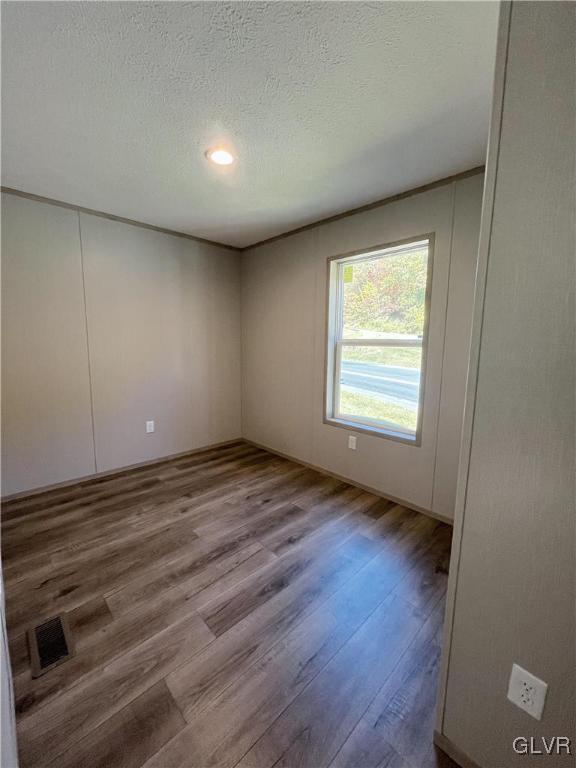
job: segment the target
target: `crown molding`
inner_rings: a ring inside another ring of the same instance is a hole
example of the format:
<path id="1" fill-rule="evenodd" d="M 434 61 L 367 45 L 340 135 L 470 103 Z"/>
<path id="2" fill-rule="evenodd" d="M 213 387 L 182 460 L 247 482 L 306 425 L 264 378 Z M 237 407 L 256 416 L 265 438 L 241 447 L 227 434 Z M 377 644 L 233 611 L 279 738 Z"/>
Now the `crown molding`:
<path id="1" fill-rule="evenodd" d="M 243 251 L 269 244 L 296 234 L 364 212 L 440 187 L 483 173 L 486 167 L 482 165 L 415 188 L 357 207 L 342 212 L 313 222 L 257 242 L 241 249 Z"/>
<path id="2" fill-rule="evenodd" d="M 203 244 L 226 249 L 236 252 L 242 251 L 242 248 L 181 232 L 135 220 L 65 202 L 4 186 L 0 186 L 0 190 L 4 193 L 60 207 L 122 223 L 186 239 Z"/>
<path id="3" fill-rule="evenodd" d="M 287 238 L 299 233 L 392 203 L 483 173 L 486 168 L 482 165 L 415 188 L 324 218 L 243 247 L 235 246 L 142 222 L 43 196 L 4 186 L 0 187 L 1 191 L 5 193 L 99 217 L 118 222 L 174 236 L 240 253 Z"/>

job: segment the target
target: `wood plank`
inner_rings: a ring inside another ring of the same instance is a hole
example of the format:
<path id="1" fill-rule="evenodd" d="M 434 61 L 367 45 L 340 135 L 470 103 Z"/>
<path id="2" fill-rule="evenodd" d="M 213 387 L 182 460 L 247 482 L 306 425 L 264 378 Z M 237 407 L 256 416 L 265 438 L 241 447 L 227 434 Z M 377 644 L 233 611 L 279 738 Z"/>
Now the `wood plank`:
<path id="1" fill-rule="evenodd" d="M 341 487 L 338 483 L 319 499 L 299 499 L 294 503 L 306 510 L 307 514 L 299 517 L 280 529 L 272 529 L 268 531 L 259 533 L 259 539 L 265 547 L 278 555 L 286 554 L 289 550 L 301 545 L 310 537 L 316 534 L 325 524 L 332 523 L 354 511 L 355 507 L 351 503 L 363 496 L 363 492 L 359 489 L 348 486 Z"/>
<path id="2" fill-rule="evenodd" d="M 212 457 L 220 458 L 227 454 L 246 448 L 247 443 L 240 439 L 236 442 L 223 446 L 217 446 L 200 451 L 173 457 L 158 460 L 138 466 L 126 468 L 113 473 L 101 475 L 84 479 L 72 484 L 10 499 L 4 500 L 3 505 L 11 512 L 10 517 L 29 514 L 29 511 L 56 505 L 64 497 L 73 497 L 79 494 L 88 494 L 98 487 L 103 487 L 116 483 L 122 484 L 129 483 L 133 477 L 160 473 L 164 467 L 170 468 L 188 460 L 195 461 L 200 465 Z"/>
<path id="3" fill-rule="evenodd" d="M 250 545 L 244 551 L 250 551 L 256 546 L 256 551 L 241 560 L 228 569 L 220 568 L 221 576 L 201 590 L 191 595 L 189 581 L 184 582 L 179 585 L 179 589 L 185 594 L 189 602 L 196 610 L 207 609 L 210 604 L 220 599 L 229 592 L 253 577 L 264 568 L 277 560 L 276 556 L 259 545 Z M 230 558 L 231 562 L 235 560 Z"/>
<path id="4" fill-rule="evenodd" d="M 67 507 L 73 507 L 111 498 L 121 493 L 131 492 L 141 483 L 151 479 L 156 479 L 162 472 L 164 466 L 174 469 L 196 469 L 203 470 L 214 462 L 221 464 L 232 459 L 237 459 L 247 456 L 259 456 L 263 453 L 257 449 L 248 450 L 244 443 L 228 448 L 215 449 L 206 454 L 198 454 L 187 463 L 185 458 L 162 461 L 143 467 L 129 470 L 117 475 L 91 479 L 74 485 L 2 503 L 3 523 L 9 530 L 18 527 L 23 522 L 48 518 L 56 512 L 62 517 Z"/>
<path id="5" fill-rule="evenodd" d="M 335 754 L 401 656 L 405 646 L 417 632 L 422 623 L 413 608 L 399 598 L 389 597 L 345 646 L 337 650 L 344 638 L 335 635 L 334 649 L 327 645 L 326 658 L 321 653 L 327 637 L 332 639 L 326 619 L 318 622 L 319 641 L 311 637 L 312 628 L 306 624 L 303 640 L 301 633 L 296 632 L 295 651 L 288 645 L 277 675 L 264 660 L 265 672 L 258 677 L 256 687 L 241 690 L 239 699 L 235 687 L 224 692 L 224 705 L 221 701 L 194 720 L 148 762 L 148 768 L 184 765 L 185 756 L 193 764 L 226 768 L 237 763 L 242 766 L 322 766 L 329 755 Z M 288 691 L 283 686 L 285 674 L 292 683 Z M 239 759 L 253 741 L 257 742 L 239 763 Z M 259 731 L 271 725 L 258 742 Z M 315 676 L 316 664 L 323 670 Z"/>
<path id="6" fill-rule="evenodd" d="M 420 768 L 435 765 L 424 733 L 417 738 L 415 692 L 433 678 L 436 663 L 432 646 L 422 644 L 397 662 L 398 645 L 410 645 L 411 626 L 424 626 L 431 614 L 441 623 L 437 607 L 443 599 L 447 575 L 438 567 L 449 551 L 451 529 L 416 512 L 259 449 L 240 443 L 99 478 L 8 503 L 3 522 L 3 545 L 8 554 L 6 587 L 22 766 L 117 766 L 163 765 L 231 766 L 239 760 L 277 759 L 312 768 L 346 758 L 345 741 L 351 762 L 361 753 L 350 732 L 371 727 L 365 711 L 371 701 L 387 723 L 385 738 L 367 739 L 363 755 L 392 768 Z M 60 609 L 68 610 L 77 652 L 75 657 L 36 680 L 31 679 L 24 627 Z M 380 622 L 371 626 L 393 670 L 390 674 L 376 650 L 377 640 L 362 634 L 380 612 Z M 432 707 L 432 687 L 422 696 Z M 403 715 L 394 718 L 387 702 Z"/>
<path id="7" fill-rule="evenodd" d="M 235 528 L 243 526 L 259 515 L 262 519 L 267 512 L 271 512 L 291 501 L 295 501 L 305 488 L 318 482 L 307 469 L 300 467 L 292 468 L 282 473 L 276 473 L 276 477 L 261 486 L 251 491 L 242 499 L 234 498 L 229 500 L 224 504 L 219 504 L 217 516 L 213 514 L 213 508 L 207 508 L 202 515 L 195 515 L 194 528 L 200 537 L 207 539 L 224 535 L 229 535 Z"/>
<path id="8" fill-rule="evenodd" d="M 336 618 L 328 610 L 322 609 L 317 613 L 317 621 L 302 623 L 284 639 L 275 645 L 269 653 L 239 677 L 199 715 L 190 719 L 190 724 L 163 750 L 150 760 L 149 767 L 162 768 L 186 764 L 224 768 L 234 765 L 289 703 L 316 675 L 344 642 L 345 636 Z"/>
<path id="9" fill-rule="evenodd" d="M 183 583 L 184 590 L 176 589 L 161 590 L 156 583 L 143 600 L 123 600 L 114 620 L 105 599 L 98 598 L 83 604 L 69 614 L 69 622 L 75 641 L 77 654 L 70 662 L 38 680 L 31 679 L 28 648 L 25 634 L 14 637 L 11 646 L 11 658 L 14 677 L 15 700 L 17 713 L 22 714 L 29 712 L 41 705 L 49 698 L 71 686 L 95 666 L 106 662 L 152 635 L 178 618 L 191 612 L 197 603 L 203 605 L 213 598 L 275 558 L 256 543 L 211 566 L 200 565 L 196 590 L 192 589 L 190 580 Z M 190 597 L 199 591 L 197 599 Z M 209 584 L 202 590 L 202 584 Z"/>
<path id="10" fill-rule="evenodd" d="M 251 580 L 249 584 L 241 583 L 208 605 L 200 609 L 200 614 L 215 635 L 220 636 L 244 618 L 250 615 L 267 602 L 274 598 L 303 576 L 306 572 L 322 558 L 322 553 L 314 546 L 300 548 L 297 552 L 279 559 L 258 573 L 256 578 Z M 373 557 L 378 550 L 366 539 L 359 536 L 353 538 L 355 547 Z"/>
<path id="11" fill-rule="evenodd" d="M 230 471 L 228 476 L 230 484 L 253 477 L 253 468 L 271 466 L 278 467 L 278 463 L 269 457 L 260 454 L 240 462 L 231 462 L 196 474 L 192 478 L 186 475 L 166 481 L 154 478 L 147 481 L 148 488 L 139 483 L 137 491 L 122 488 L 108 493 L 105 499 L 72 499 L 67 510 L 56 509 L 46 512 L 46 522 L 27 518 L 11 525 L 9 520 L 3 527 L 6 537 L 3 543 L 3 555 L 7 562 L 22 555 L 29 556 L 37 551 L 52 552 L 62 548 L 61 531 L 66 530 L 65 547 L 81 543 L 95 534 L 101 535 L 107 528 L 115 529 L 122 525 L 123 520 L 134 521 L 152 511 L 154 507 L 180 500 L 186 503 L 193 491 L 195 501 L 212 491 L 217 491 L 217 497 L 222 494 L 222 472 Z M 119 510 L 123 512 L 122 519 L 118 514 Z"/>
<path id="12" fill-rule="evenodd" d="M 8 624 L 13 633 L 19 633 L 29 624 L 38 622 L 46 616 L 62 610 L 71 610 L 92 597 L 110 590 L 130 574 L 135 575 L 146 570 L 150 561 L 166 562 L 191 545 L 197 538 L 191 529 L 185 535 L 181 532 L 168 534 L 159 538 L 153 534 L 147 542 L 134 545 L 120 558 L 113 555 L 104 557 L 90 569 L 90 575 L 86 577 L 86 566 L 82 564 L 73 564 L 69 567 L 54 568 L 55 575 L 42 581 L 27 598 L 23 599 L 24 586 L 19 582 L 9 596 L 7 592 L 6 614 Z"/>
<path id="13" fill-rule="evenodd" d="M 352 542 L 345 541 L 326 564 L 312 570 L 307 576 L 278 598 L 222 636 L 192 661 L 168 677 L 168 684 L 188 721 L 202 710 L 241 674 L 247 670 L 294 627 L 308 616 L 314 621 L 314 611 L 324 604 L 336 615 L 346 620 L 350 626 L 358 626 L 392 591 L 415 565 L 412 558 L 407 558 L 401 553 L 423 551 L 432 545 L 435 522 L 418 515 L 419 524 L 398 531 L 398 550 L 389 552 L 378 550 L 376 556 L 364 556 L 361 550 L 355 550 Z M 423 616 L 423 605 L 416 606 Z M 419 548 L 415 547 L 415 541 L 423 542 Z M 429 533 L 426 540 L 424 530 Z"/>
<path id="14" fill-rule="evenodd" d="M 389 597 L 371 616 L 305 689 L 280 715 L 238 764 L 244 768 L 260 768 L 264 766 L 315 766 L 319 768 L 328 765 L 392 671 L 423 623 L 413 608 L 398 597 Z M 157 756 L 159 766 L 160 756 L 172 748 L 168 745 Z M 183 741 L 177 737 L 171 744 Z M 205 765 L 218 765 L 210 761 Z"/>
<path id="15" fill-rule="evenodd" d="M 164 681 L 160 681 L 142 694 L 113 717 L 109 719 L 89 734 L 86 738 L 57 758 L 58 768 L 138 768 L 181 730 L 185 722 L 166 687 Z"/>
<path id="16" fill-rule="evenodd" d="M 371 659 L 369 642 L 366 634 L 385 608 L 382 604 L 349 643 L 355 651 L 343 649 L 308 688 L 291 704 L 239 763 L 240 766 L 282 765 L 291 766 L 317 766 L 328 764 L 332 750 L 337 751 L 348 734 L 348 724 L 354 717 L 359 718 L 386 677 L 384 673 L 379 678 L 377 659 Z M 421 551 L 422 527 L 426 527 L 431 535 L 437 524 L 418 516 L 416 523 L 407 532 L 388 555 L 384 552 L 372 561 L 355 577 L 354 600 L 346 589 L 336 594 L 331 603 L 332 609 L 337 615 L 344 611 L 351 619 L 361 610 L 356 597 L 365 593 L 371 595 L 380 588 L 384 592 L 391 589 L 401 579 L 403 564 L 410 563 L 416 552 Z M 398 603 L 412 612 L 412 617 L 420 627 L 424 621 L 423 606 L 428 600 L 424 593 L 422 606 L 413 607 L 396 595 L 387 599 Z M 384 640 L 379 648 L 372 647 L 375 655 L 385 647 L 387 654 L 396 650 L 396 661 L 401 657 L 410 640 L 406 639 L 394 649 L 394 642 Z M 339 694 L 331 687 L 334 683 L 332 678 L 345 687 Z M 185 740 L 188 728 L 180 734 L 179 741 Z M 345 675 L 356 680 L 351 682 L 341 680 Z M 433 537 L 428 542 L 428 546 L 435 546 Z M 362 661 L 354 662 L 355 652 Z M 372 675 L 364 666 L 366 659 Z M 383 671 L 389 673 L 393 667 Z"/>
<path id="17" fill-rule="evenodd" d="M 262 551 L 262 546 L 256 542 L 246 544 L 243 540 L 232 539 L 212 545 L 199 540 L 166 563 L 154 566 L 134 574 L 135 578 L 127 579 L 124 585 L 105 593 L 106 602 L 115 615 L 120 615 L 125 611 L 152 598 L 165 590 L 177 587 L 189 598 L 209 585 L 258 551 Z"/>
<path id="18" fill-rule="evenodd" d="M 391 745 L 380 739 L 373 737 L 371 733 L 362 731 L 358 743 L 354 745 L 354 749 L 350 754 L 343 748 L 329 767 L 338 768 L 415 768 L 417 767 L 406 762 L 394 749 Z"/>
<path id="19" fill-rule="evenodd" d="M 375 555 L 374 550 L 358 548 L 346 551 L 342 548 L 333 552 L 330 557 L 322 559 L 289 587 L 260 607 L 218 638 L 192 661 L 182 666 L 173 674 L 167 675 L 167 682 L 180 707 L 190 718 L 193 712 L 200 711 L 240 675 L 266 653 L 291 629 L 348 581 L 353 575 Z"/>
<path id="20" fill-rule="evenodd" d="M 65 664 L 38 679 L 32 679 L 28 671 L 13 678 L 16 708 L 19 715 L 30 715 L 48 702 L 89 677 L 95 668 L 100 668 L 183 619 L 195 616 L 194 609 L 185 595 L 176 589 L 156 595 L 146 603 L 111 620 L 89 634 L 74 636 L 76 644 L 76 655 Z"/>
<path id="21" fill-rule="evenodd" d="M 218 497 L 222 492 L 222 473 L 230 469 L 229 482 L 239 481 L 244 477 L 249 477 L 254 466 L 271 465 L 278 467 L 277 459 L 261 453 L 240 462 L 227 461 L 191 477 L 183 473 L 181 477 L 168 481 L 152 478 L 146 481 L 139 481 L 136 492 L 130 487 L 108 492 L 104 497 L 72 499 L 66 502 L 69 509 L 65 511 L 58 507 L 45 512 L 46 521 L 24 519 L 12 523 L 8 521 L 3 524 L 4 532 L 12 534 L 3 541 L 3 557 L 8 561 L 22 555 L 28 556 L 38 550 L 51 551 L 63 545 L 59 534 L 66 529 L 66 543 L 81 542 L 96 529 L 100 533 L 105 525 L 118 526 L 118 512 L 122 510 L 125 519 L 131 512 L 137 514 L 145 508 L 174 501 L 193 493 L 196 499 L 216 489 Z"/>
<path id="22" fill-rule="evenodd" d="M 48 764 L 109 718 L 119 712 L 134 699 L 183 663 L 211 641 L 213 636 L 204 623 L 197 615 L 193 615 L 167 628 L 102 668 L 97 668 L 78 685 L 66 690 L 47 707 L 42 707 L 17 722 L 20 751 L 20 759 L 23 767 L 32 766 L 39 768 Z"/>
<path id="23" fill-rule="evenodd" d="M 322 669 L 339 649 L 386 599 L 410 565 L 395 573 L 387 567 L 392 555 L 386 553 L 373 559 L 317 610 L 309 615 L 271 648 L 269 652 L 239 675 L 201 711 L 193 704 L 188 707 L 180 669 L 170 677 L 179 681 L 171 688 L 190 725 L 159 755 L 151 761 L 151 765 L 177 765 L 185 753 L 193 763 L 201 765 L 234 766 L 282 712 Z M 424 593 L 416 615 L 422 622 L 422 608 L 430 599 Z M 432 550 L 436 543 L 432 534 L 428 544 Z M 429 560 L 425 554 L 420 560 L 426 565 Z"/>
<path id="24" fill-rule="evenodd" d="M 445 757 L 438 755 L 433 743 L 435 708 L 441 652 L 444 603 L 442 599 L 402 658 L 398 666 L 354 729 L 329 768 L 354 768 L 359 765 L 368 768 L 376 768 L 386 759 L 391 749 L 405 760 L 407 765 L 423 768 L 437 768 Z"/>

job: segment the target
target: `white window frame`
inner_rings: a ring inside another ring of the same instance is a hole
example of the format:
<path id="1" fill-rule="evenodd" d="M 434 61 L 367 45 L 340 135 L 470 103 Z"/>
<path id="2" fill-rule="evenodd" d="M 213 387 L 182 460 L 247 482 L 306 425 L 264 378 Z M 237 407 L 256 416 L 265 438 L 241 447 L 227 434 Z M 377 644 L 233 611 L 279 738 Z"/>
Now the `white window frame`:
<path id="1" fill-rule="evenodd" d="M 331 425 L 399 441 L 414 446 L 421 446 L 425 384 L 427 367 L 428 337 L 434 249 L 434 233 L 429 233 L 351 253 L 334 256 L 328 259 L 327 308 L 327 342 L 324 408 L 324 422 Z M 422 336 L 412 340 L 371 338 L 365 339 L 343 339 L 343 319 L 342 304 L 343 270 L 346 265 L 378 259 L 386 255 L 394 255 L 417 246 L 428 245 L 427 274 L 425 296 L 424 328 Z M 406 347 L 422 347 L 422 356 L 416 433 L 402 431 L 395 425 L 387 426 L 384 422 L 363 418 L 354 418 L 347 414 L 343 415 L 338 413 L 340 381 L 339 374 L 342 348 L 351 346 Z"/>

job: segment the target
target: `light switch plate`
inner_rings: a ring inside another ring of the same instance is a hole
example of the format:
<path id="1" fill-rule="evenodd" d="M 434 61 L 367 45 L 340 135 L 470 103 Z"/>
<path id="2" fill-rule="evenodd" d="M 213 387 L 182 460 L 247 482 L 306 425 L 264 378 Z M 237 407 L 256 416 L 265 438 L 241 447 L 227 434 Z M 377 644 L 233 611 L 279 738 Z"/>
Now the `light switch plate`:
<path id="1" fill-rule="evenodd" d="M 355 436 L 349 436 L 348 439 L 348 448 L 352 450 L 356 450 L 357 446 L 357 437 Z"/>
<path id="2" fill-rule="evenodd" d="M 155 430 L 155 422 L 152 420 L 148 421 L 146 421 L 146 433 L 153 433 Z"/>
<path id="3" fill-rule="evenodd" d="M 514 663 L 513 665 L 509 683 L 507 698 L 521 709 L 525 711 L 537 720 L 541 719 L 546 697 L 548 687 L 546 683 Z"/>

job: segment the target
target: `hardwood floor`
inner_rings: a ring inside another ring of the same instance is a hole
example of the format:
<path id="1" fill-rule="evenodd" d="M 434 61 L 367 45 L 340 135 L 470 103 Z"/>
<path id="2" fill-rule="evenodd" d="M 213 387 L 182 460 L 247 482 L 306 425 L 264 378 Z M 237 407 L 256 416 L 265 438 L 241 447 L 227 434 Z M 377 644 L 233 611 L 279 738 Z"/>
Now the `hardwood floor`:
<path id="1" fill-rule="evenodd" d="M 6 503 L 3 508 L 3 557 L 21 766 L 68 768 L 173 768 L 272 768 L 426 768 L 455 765 L 431 746 L 446 579 L 441 566 L 450 548 L 451 528 L 428 517 L 251 446 L 238 443 Z M 31 678 L 25 632 L 29 625 L 66 610 L 76 646 L 76 656 L 37 679 Z"/>

